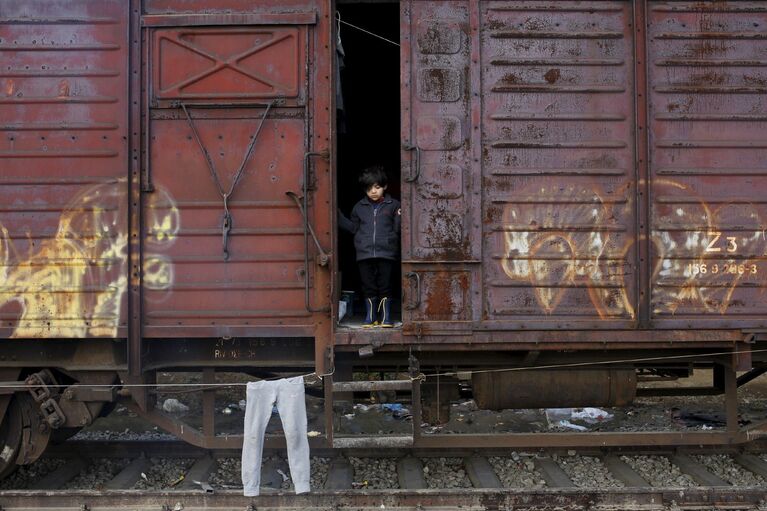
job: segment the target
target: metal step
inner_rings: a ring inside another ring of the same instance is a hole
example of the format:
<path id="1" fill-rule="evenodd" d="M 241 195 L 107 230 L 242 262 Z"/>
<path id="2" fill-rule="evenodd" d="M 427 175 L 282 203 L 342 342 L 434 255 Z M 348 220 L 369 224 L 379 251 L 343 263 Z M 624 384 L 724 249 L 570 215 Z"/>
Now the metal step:
<path id="1" fill-rule="evenodd" d="M 411 391 L 414 383 L 410 380 L 387 380 L 385 381 L 361 381 L 339 382 L 333 382 L 331 390 L 335 393 L 343 392 L 366 391 L 387 391 L 392 390 Z"/>
<path id="2" fill-rule="evenodd" d="M 408 448 L 413 446 L 413 435 L 402 436 L 384 435 L 382 436 L 376 436 L 372 437 L 368 436 L 336 437 L 333 438 L 333 448 Z"/>

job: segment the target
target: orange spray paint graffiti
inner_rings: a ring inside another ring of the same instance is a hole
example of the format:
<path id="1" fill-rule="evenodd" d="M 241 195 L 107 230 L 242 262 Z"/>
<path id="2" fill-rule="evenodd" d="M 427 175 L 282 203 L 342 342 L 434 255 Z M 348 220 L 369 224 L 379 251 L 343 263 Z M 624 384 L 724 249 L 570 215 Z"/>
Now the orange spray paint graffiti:
<path id="1" fill-rule="evenodd" d="M 630 291 L 632 279 L 637 279 L 630 256 L 641 236 L 619 237 L 625 229 L 617 219 L 634 217 L 634 202 L 625 191 L 608 195 L 592 188 L 572 186 L 565 189 L 555 187 L 519 192 L 527 200 L 507 205 L 503 212 L 504 254 L 500 265 L 509 279 L 529 283 L 543 313 L 553 314 L 565 296 L 575 288 L 587 289 L 591 303 L 600 318 L 622 317 L 635 318 L 636 305 Z M 650 278 L 652 314 L 659 316 L 679 314 L 725 314 L 736 301 L 738 287 L 761 285 L 767 272 L 762 266 L 767 252 L 765 229 L 758 208 L 748 201 L 730 200 L 711 205 L 697 195 L 684 184 L 669 180 L 657 180 L 652 184 L 655 192 L 652 217 Z"/>
<path id="2" fill-rule="evenodd" d="M 0 307 L 17 311 L 10 338 L 60 338 L 115 337 L 119 326 L 124 324 L 123 307 L 128 283 L 127 272 L 128 241 L 127 224 L 127 187 L 124 179 L 113 183 L 97 185 L 84 190 L 69 202 L 62 212 L 54 234 L 29 245 L 29 249 L 22 254 L 17 250 L 12 236 L 7 227 L 0 224 Z M 176 207 L 158 209 L 151 207 L 153 201 L 172 202 L 166 192 L 159 190 L 148 199 L 147 221 L 158 234 L 156 243 L 172 243 L 179 228 L 179 216 Z M 165 256 L 149 254 L 145 259 L 148 263 L 143 274 L 145 285 L 157 288 L 168 287 L 172 281 L 172 266 Z"/>

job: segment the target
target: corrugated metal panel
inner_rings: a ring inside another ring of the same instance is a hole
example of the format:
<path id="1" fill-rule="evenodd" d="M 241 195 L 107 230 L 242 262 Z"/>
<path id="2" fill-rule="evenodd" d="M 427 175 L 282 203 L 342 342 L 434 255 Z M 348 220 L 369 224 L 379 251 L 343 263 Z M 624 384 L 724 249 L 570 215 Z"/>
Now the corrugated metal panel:
<path id="1" fill-rule="evenodd" d="M 145 196 L 145 302 L 144 309 L 145 331 L 147 336 L 297 335 L 287 327 L 303 327 L 302 335 L 314 335 L 318 317 L 305 307 L 305 282 L 309 280 L 312 307 L 329 306 L 329 289 L 318 287 L 317 272 L 327 272 L 316 265 L 311 245 L 308 270 L 304 263 L 304 221 L 298 208 L 286 192 L 302 194 L 304 153 L 326 147 L 330 124 L 327 115 L 330 98 L 328 51 L 324 50 L 329 27 L 306 24 L 316 18 L 305 13 L 321 14 L 320 2 L 306 2 L 291 19 L 290 10 L 267 3 L 250 5 L 244 12 L 283 12 L 279 18 L 262 16 L 263 20 L 277 20 L 279 24 L 226 25 L 221 20 L 251 19 L 218 11 L 212 6 L 194 17 L 180 14 L 163 19 L 164 12 L 152 18 L 150 75 L 149 176 L 155 190 Z M 329 208 L 330 182 L 328 173 L 320 171 L 323 160 L 315 158 L 316 170 L 310 180 L 310 218 L 325 248 L 329 246 Z M 228 191 L 269 104 L 274 101 L 228 204 L 233 222 L 225 242 L 222 229 L 224 203 L 193 132 L 209 154 L 224 191 Z M 185 104 L 192 120 L 191 126 L 180 104 Z M 173 4 L 173 13 L 189 5 Z M 216 28 L 204 26 L 207 15 Z M 230 257 L 224 258 L 225 244 Z"/>
<path id="2" fill-rule="evenodd" d="M 632 11 L 629 2 L 482 2 L 482 86 L 483 252 L 485 319 L 501 328 L 558 328 L 581 325 L 590 328 L 633 327 L 636 314 L 636 201 Z"/>
<path id="3" fill-rule="evenodd" d="M 650 2 L 649 7 L 649 44 L 650 128 L 652 259 L 652 313 L 658 325 L 743 326 L 762 323 L 767 307 L 764 294 L 767 275 L 765 229 L 767 225 L 767 164 L 765 158 L 767 143 L 767 6 L 762 2 Z"/>
<path id="4" fill-rule="evenodd" d="M 0 27 L 0 261 L 0 317 L 3 337 L 80 337 L 125 335 L 127 270 L 127 65 L 128 3 L 120 0 L 95 2 L 81 1 L 57 2 L 37 1 L 3 2 Z"/>

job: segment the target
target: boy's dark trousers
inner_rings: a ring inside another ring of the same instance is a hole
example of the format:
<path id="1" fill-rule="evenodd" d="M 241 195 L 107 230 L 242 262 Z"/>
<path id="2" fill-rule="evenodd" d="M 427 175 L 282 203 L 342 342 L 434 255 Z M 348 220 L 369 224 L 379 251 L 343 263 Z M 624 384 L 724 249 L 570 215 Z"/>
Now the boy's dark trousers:
<path id="1" fill-rule="evenodd" d="M 358 260 L 363 298 L 368 298 L 391 297 L 392 288 L 391 283 L 391 276 L 395 261 L 387 259 L 377 258 Z"/>

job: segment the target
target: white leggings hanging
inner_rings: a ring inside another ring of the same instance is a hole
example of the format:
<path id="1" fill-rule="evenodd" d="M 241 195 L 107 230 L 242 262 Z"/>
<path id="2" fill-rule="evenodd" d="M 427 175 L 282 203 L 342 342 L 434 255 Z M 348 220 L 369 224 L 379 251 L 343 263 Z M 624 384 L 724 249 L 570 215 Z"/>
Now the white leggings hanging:
<path id="1" fill-rule="evenodd" d="M 287 445 L 287 452 L 290 471 L 296 494 L 310 492 L 310 454 L 307 433 L 307 423 L 304 384 L 302 376 L 280 380 L 251 382 L 247 384 L 246 404 L 242 458 L 242 479 L 245 496 L 259 496 L 264 435 L 275 404 L 282 422 Z"/>

